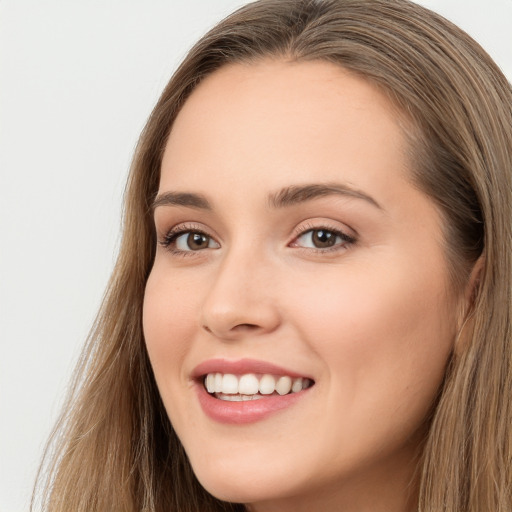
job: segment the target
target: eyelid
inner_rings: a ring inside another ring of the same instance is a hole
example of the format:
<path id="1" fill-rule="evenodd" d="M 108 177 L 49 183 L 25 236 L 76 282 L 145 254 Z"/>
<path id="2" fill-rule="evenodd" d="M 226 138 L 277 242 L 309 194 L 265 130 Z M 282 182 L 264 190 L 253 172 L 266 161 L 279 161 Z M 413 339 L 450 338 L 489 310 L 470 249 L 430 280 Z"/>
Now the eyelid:
<path id="1" fill-rule="evenodd" d="M 344 236 L 355 241 L 358 239 L 358 235 L 355 230 L 338 222 L 326 219 L 319 218 L 317 219 L 310 219 L 305 222 L 298 225 L 294 230 L 293 237 L 296 238 L 309 231 L 320 230 L 326 230 L 340 233 Z"/>
<path id="2" fill-rule="evenodd" d="M 172 244 L 181 236 L 188 233 L 199 233 L 211 239 L 220 247 L 220 244 L 216 236 L 212 234 L 201 224 L 183 222 L 176 225 L 167 230 L 163 235 L 159 237 L 158 243 L 167 250 L 176 255 L 189 256 L 196 255 L 205 249 L 196 251 L 192 250 L 188 251 L 172 248 Z"/>
<path id="3" fill-rule="evenodd" d="M 347 227 L 343 227 L 333 221 L 319 219 L 317 220 L 310 220 L 297 226 L 294 230 L 293 239 L 286 245 L 298 249 L 302 249 L 309 252 L 314 252 L 325 253 L 331 251 L 345 250 L 351 245 L 357 242 L 358 238 L 357 234 L 348 234 L 348 232 L 354 233 L 353 229 Z M 195 256 L 207 249 L 216 249 L 221 247 L 218 237 L 202 224 L 193 222 L 183 222 L 175 225 L 166 231 L 163 235 L 159 236 L 158 243 L 165 249 L 176 255 L 185 256 Z M 307 233 L 322 230 L 330 232 L 341 238 L 343 243 L 339 242 L 330 247 L 304 247 L 297 243 L 298 239 Z M 172 247 L 177 238 L 188 233 L 199 233 L 211 239 L 218 247 L 207 247 L 203 249 L 193 250 L 183 250 Z"/>
<path id="4" fill-rule="evenodd" d="M 309 251 L 325 253 L 331 251 L 343 250 L 356 243 L 358 239 L 357 235 L 348 234 L 347 231 L 354 231 L 347 228 L 342 228 L 338 225 L 334 226 L 332 222 L 321 220 L 320 219 L 316 222 L 310 221 L 297 227 L 289 246 Z M 296 243 L 300 237 L 308 233 L 322 230 L 330 232 L 340 237 L 344 243 L 339 243 L 331 247 L 323 248 L 314 248 L 302 247 Z"/>

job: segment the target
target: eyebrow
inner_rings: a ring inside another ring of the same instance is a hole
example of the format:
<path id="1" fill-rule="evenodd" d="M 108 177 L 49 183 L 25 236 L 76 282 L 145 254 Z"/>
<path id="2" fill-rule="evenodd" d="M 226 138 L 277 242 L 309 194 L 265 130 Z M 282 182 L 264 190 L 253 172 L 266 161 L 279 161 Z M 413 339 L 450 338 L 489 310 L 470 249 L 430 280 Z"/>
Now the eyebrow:
<path id="1" fill-rule="evenodd" d="M 182 206 L 206 210 L 212 210 L 211 206 L 206 197 L 200 194 L 184 192 L 167 192 L 160 194 L 156 197 L 151 206 L 153 212 L 158 206 Z"/>
<path id="2" fill-rule="evenodd" d="M 341 195 L 363 200 L 379 209 L 382 209 L 378 202 L 370 196 L 345 184 L 331 183 L 325 184 L 318 184 L 296 185 L 287 187 L 269 195 L 268 202 L 271 207 L 276 208 L 284 208 L 323 197 L 333 195 Z M 182 206 L 205 210 L 212 210 L 211 204 L 204 195 L 190 192 L 173 192 L 169 191 L 158 195 L 153 202 L 151 207 L 152 211 L 161 206 Z"/>
<path id="3" fill-rule="evenodd" d="M 375 199 L 361 191 L 344 184 L 334 183 L 327 183 L 325 184 L 314 184 L 300 185 L 287 187 L 274 194 L 269 197 L 269 202 L 272 207 L 281 208 L 290 206 L 322 197 L 333 195 L 338 195 L 361 199 L 369 203 L 379 209 L 383 209 Z"/>

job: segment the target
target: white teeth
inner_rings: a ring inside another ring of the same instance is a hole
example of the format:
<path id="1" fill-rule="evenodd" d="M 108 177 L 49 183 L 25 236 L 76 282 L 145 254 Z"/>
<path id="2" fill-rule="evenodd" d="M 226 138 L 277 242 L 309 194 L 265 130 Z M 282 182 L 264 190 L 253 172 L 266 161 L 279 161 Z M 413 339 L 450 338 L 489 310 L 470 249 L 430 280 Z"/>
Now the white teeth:
<path id="1" fill-rule="evenodd" d="M 236 401 L 234 402 L 242 401 L 246 401 L 257 400 L 263 398 L 263 396 L 256 394 L 252 395 L 232 394 L 228 394 L 218 393 L 217 395 L 216 393 L 216 398 L 226 401 Z"/>
<path id="2" fill-rule="evenodd" d="M 292 381 L 290 377 L 286 376 L 281 376 L 278 380 L 276 384 L 276 391 L 277 391 L 279 395 L 283 395 L 287 394 L 291 391 L 292 385 Z"/>
<path id="3" fill-rule="evenodd" d="M 218 392 L 222 392 L 223 382 L 223 375 L 219 373 L 216 373 L 214 379 L 214 384 L 215 392 L 220 393 Z"/>
<path id="4" fill-rule="evenodd" d="M 211 393 L 215 392 L 215 374 L 208 374 L 205 381 L 206 388 L 209 393 Z"/>
<path id="5" fill-rule="evenodd" d="M 257 378 L 254 374 L 247 374 L 240 377 L 238 385 L 238 393 L 245 395 L 253 395 L 258 393 L 259 389 L 259 382 Z"/>
<path id="6" fill-rule="evenodd" d="M 292 392 L 297 392 L 302 390 L 303 388 L 303 379 L 301 378 L 297 378 L 293 380 L 293 381 L 291 389 Z"/>
<path id="7" fill-rule="evenodd" d="M 259 392 L 264 395 L 268 395 L 273 393 L 275 391 L 275 387 L 276 383 L 274 377 L 271 375 L 266 374 L 261 377 L 259 384 Z"/>
<path id="8" fill-rule="evenodd" d="M 222 383 L 222 393 L 229 394 L 236 394 L 239 392 L 238 389 L 238 379 L 235 375 L 231 374 L 226 374 L 223 376 Z"/>
<path id="9" fill-rule="evenodd" d="M 216 394 L 217 398 L 234 401 L 251 400 L 260 398 L 264 395 L 270 395 L 274 394 L 285 395 L 291 392 L 296 393 L 308 388 L 312 383 L 309 379 L 300 377 L 294 378 L 285 375 L 276 377 L 269 374 L 258 376 L 254 374 L 246 374 L 239 376 L 233 374 L 209 373 L 204 380 L 204 385 L 209 394 Z"/>
<path id="10" fill-rule="evenodd" d="M 256 394 L 249 395 L 241 394 L 242 400 L 245 401 L 257 400 L 263 398 L 262 395 Z"/>

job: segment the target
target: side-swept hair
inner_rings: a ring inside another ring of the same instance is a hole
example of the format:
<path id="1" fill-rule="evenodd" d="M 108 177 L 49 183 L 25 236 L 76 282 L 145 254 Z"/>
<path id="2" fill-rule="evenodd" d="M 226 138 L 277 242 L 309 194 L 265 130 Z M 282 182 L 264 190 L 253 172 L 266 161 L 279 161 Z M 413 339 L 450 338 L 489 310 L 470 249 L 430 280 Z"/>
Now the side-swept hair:
<path id="1" fill-rule="evenodd" d="M 439 15 L 406 0 L 260 0 L 242 8 L 216 26 L 194 46 L 165 89 L 147 123 L 136 150 L 126 192 L 122 242 L 119 257 L 102 306 L 77 369 L 73 387 L 47 453 L 50 458 L 39 474 L 45 489 L 39 498 L 43 510 L 54 512 L 102 512 L 106 511 L 187 512 L 244 510 L 243 505 L 222 503 L 211 496 L 197 483 L 183 449 L 170 424 L 159 396 L 146 351 L 142 328 L 142 308 L 145 284 L 153 262 L 156 243 L 150 206 L 158 189 L 162 153 L 172 124 L 183 103 L 203 79 L 228 63 L 248 63 L 267 57 L 296 61 L 321 60 L 338 64 L 380 88 L 391 100 L 410 125 L 407 135 L 412 159 L 411 180 L 436 203 L 444 219 L 447 260 L 455 286 L 464 286 L 477 259 L 482 268 L 464 327 L 448 366 L 418 470 L 420 490 L 418 509 L 423 512 L 510 512 L 512 508 L 512 335 L 511 330 L 512 248 L 512 88 L 490 57 L 465 33 Z"/>

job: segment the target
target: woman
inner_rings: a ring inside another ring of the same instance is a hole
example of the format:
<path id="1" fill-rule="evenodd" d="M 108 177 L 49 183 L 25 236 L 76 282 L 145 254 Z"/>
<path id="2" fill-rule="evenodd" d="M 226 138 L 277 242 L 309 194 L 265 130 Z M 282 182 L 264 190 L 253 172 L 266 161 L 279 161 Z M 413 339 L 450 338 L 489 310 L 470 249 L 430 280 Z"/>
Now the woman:
<path id="1" fill-rule="evenodd" d="M 48 510 L 238 510 L 507 511 L 511 509 L 511 256 L 512 92 L 509 84 L 485 52 L 464 33 L 432 12 L 403 0 L 263 0 L 242 8 L 217 26 L 193 48 L 161 96 L 140 139 L 128 185 L 124 234 L 119 259 L 59 430 L 60 437 L 44 500 Z"/>

